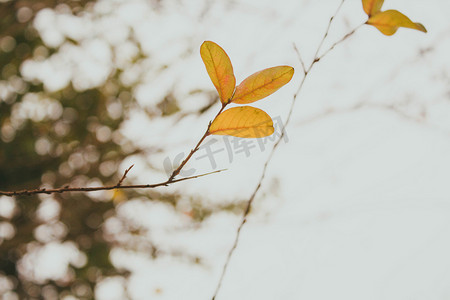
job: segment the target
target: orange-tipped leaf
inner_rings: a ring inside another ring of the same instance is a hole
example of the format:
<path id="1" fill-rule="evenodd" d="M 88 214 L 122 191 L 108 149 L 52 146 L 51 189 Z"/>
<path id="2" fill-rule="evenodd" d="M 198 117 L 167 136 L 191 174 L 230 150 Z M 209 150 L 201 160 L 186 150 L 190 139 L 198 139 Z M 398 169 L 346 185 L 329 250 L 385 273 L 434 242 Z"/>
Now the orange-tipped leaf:
<path id="1" fill-rule="evenodd" d="M 382 6 L 384 2 L 384 0 L 362 0 L 363 9 L 369 17 L 376 14 L 376 13 L 380 12 Z"/>
<path id="2" fill-rule="evenodd" d="M 375 27 L 384 34 L 389 36 L 394 34 L 400 27 L 408 28 L 418 30 L 426 33 L 427 31 L 425 27 L 420 23 L 416 23 L 412 22 L 409 18 L 400 12 L 396 10 L 387 10 L 374 15 L 368 19 L 367 24 L 371 25 Z"/>
<path id="3" fill-rule="evenodd" d="M 274 131 L 273 122 L 269 115 L 260 109 L 248 106 L 241 107 L 235 107 L 222 112 L 212 123 L 209 130 L 209 134 L 222 135 L 226 135 L 244 138 L 259 138 L 271 135 Z"/>
<path id="4" fill-rule="evenodd" d="M 227 54 L 220 46 L 213 42 L 209 41 L 205 41 L 200 47 L 200 51 L 201 57 L 204 63 L 209 76 L 214 85 L 218 92 L 220 99 L 222 103 L 228 103 L 232 96 L 235 88 L 236 82 L 231 62 Z"/>
<path id="5" fill-rule="evenodd" d="M 248 104 L 264 98 L 272 94 L 290 81 L 294 73 L 294 69 L 289 66 L 279 66 L 262 70 L 246 78 L 236 89 L 232 102 L 240 104 Z"/>

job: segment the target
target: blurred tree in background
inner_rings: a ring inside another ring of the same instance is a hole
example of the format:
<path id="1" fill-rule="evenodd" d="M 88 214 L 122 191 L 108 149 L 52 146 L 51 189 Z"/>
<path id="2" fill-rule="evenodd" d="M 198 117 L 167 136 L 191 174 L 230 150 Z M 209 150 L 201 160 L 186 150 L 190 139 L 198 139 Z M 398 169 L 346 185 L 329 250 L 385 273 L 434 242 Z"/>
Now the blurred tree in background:
<path id="1" fill-rule="evenodd" d="M 134 83 L 124 83 L 123 77 L 126 70 L 146 59 L 131 29 L 127 31 L 126 39 L 132 50 L 124 64 L 117 53 L 124 50 L 124 45 L 110 45 L 105 53 L 109 53 L 105 61 L 108 67 L 101 80 L 74 80 L 74 75 L 65 76 L 68 71 L 83 67 L 60 59 L 62 55 L 80 47 L 97 47 L 95 38 L 88 41 L 68 35 L 44 41 L 42 37 L 46 30 L 38 32 L 35 25 L 37 13 L 47 10 L 44 19 L 55 17 L 54 11 L 65 17 L 80 16 L 92 9 L 96 1 L 84 0 L 70 1 L 48 0 L 20 0 L 16 1 L 0 1 L 0 137 L 0 190 L 17 190 L 41 187 L 80 186 L 116 184 L 121 175 L 119 167 L 124 158 L 141 153 L 143 149 L 136 146 L 118 131 L 131 108 L 136 106 L 133 93 Z M 146 199 L 157 198 L 175 206 L 178 196 L 170 194 L 165 195 L 154 191 L 122 191 L 95 193 L 72 193 L 9 198 L 3 197 L 0 209 L 0 293 L 5 293 L 5 299 L 57 299 L 71 294 L 81 299 L 93 298 L 95 285 L 102 278 L 115 275 L 126 276 L 126 271 L 115 268 L 111 263 L 108 256 L 112 247 L 118 245 L 147 253 L 150 257 L 159 255 L 158 249 L 149 242 L 137 242 L 142 228 L 123 220 L 122 228 L 126 235 L 102 232 L 102 224 L 115 214 L 115 205 L 124 199 L 144 195 Z M 149 117 L 163 117 L 179 111 L 176 101 L 171 94 L 162 97 L 153 110 L 145 110 Z M 46 265 L 41 265 L 42 256 L 62 248 L 68 257 L 58 270 L 48 270 Z M 192 213 L 194 219 L 202 219 L 206 213 L 199 205 Z M 45 72 L 54 74 L 53 82 L 42 80 L 40 76 Z M 207 110 L 215 100 L 209 95 L 210 101 L 195 113 L 201 113 Z M 50 71 L 41 62 L 55 61 L 59 63 Z M 197 262 L 198 257 L 190 257 L 190 261 Z M 157 10 L 159 0 L 152 3 Z"/>
<path id="2" fill-rule="evenodd" d="M 1 50 L 0 54 L 1 80 L 0 122 L 1 126 L 0 169 L 0 189 L 13 190 L 40 186 L 83 185 L 94 179 L 98 183 L 107 183 L 117 179 L 116 169 L 120 161 L 134 150 L 123 148 L 124 138 L 114 134 L 123 120 L 123 114 L 120 108 L 128 105 L 131 99 L 124 88 L 117 83 L 118 72 L 111 72 L 107 85 L 76 92 L 72 84 L 56 92 L 48 92 L 42 83 L 25 79 L 20 72 L 22 64 L 29 59 L 46 59 L 59 49 L 45 46 L 32 24 L 37 11 L 49 7 L 70 10 L 75 14 L 81 13 L 92 1 L 11 1 L 1 4 Z M 15 198 L 17 207 L 10 216 L 2 217 L 2 222 L 9 222 L 15 232 L 10 238 L 1 240 L 0 270 L 14 285 L 13 289 L 21 299 L 42 297 L 54 300 L 58 295 L 71 294 L 84 298 L 91 298 L 94 285 L 99 276 L 123 273 L 114 269 L 108 259 L 110 244 L 98 230 L 104 219 L 114 208 L 113 202 L 93 199 L 87 194 L 19 197 Z M 60 278 L 39 278 L 32 270 L 33 259 L 25 260 L 27 252 L 36 251 L 53 241 L 78 248 L 85 256 L 77 257 L 69 271 Z M 44 205 L 55 205 L 55 214 L 48 216 L 38 215 L 39 207 Z M 108 107 L 115 106 L 119 108 L 108 114 Z"/>

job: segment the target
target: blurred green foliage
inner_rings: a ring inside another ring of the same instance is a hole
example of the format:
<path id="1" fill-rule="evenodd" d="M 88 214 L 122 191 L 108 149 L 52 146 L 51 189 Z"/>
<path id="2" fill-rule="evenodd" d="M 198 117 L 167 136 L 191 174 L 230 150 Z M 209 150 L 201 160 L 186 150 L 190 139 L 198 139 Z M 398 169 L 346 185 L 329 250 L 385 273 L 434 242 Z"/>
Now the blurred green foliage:
<path id="1" fill-rule="evenodd" d="M 16 190 L 43 186 L 86 185 L 93 179 L 100 185 L 118 181 L 117 167 L 124 157 L 137 152 L 133 147 L 122 147 L 127 142 L 117 131 L 124 119 L 123 111 L 111 117 L 107 106 L 115 103 L 117 107 L 125 109 L 132 100 L 125 92 L 130 89 L 120 85 L 119 72 L 112 72 L 107 82 L 116 84 L 115 89 L 104 86 L 77 92 L 71 84 L 56 92 L 48 92 L 40 82 L 27 81 L 20 72 L 21 65 L 26 60 L 42 54 L 37 52 L 46 49 L 43 53 L 47 57 L 58 50 L 45 45 L 33 27 L 33 18 L 42 8 L 54 8 L 60 5 L 70 8 L 74 15 L 81 12 L 94 1 L 21 0 L 0 3 L 0 76 L 1 80 L 0 117 L 0 190 Z M 0 218 L 14 225 L 15 233 L 13 238 L 0 241 L 0 274 L 7 276 L 14 284 L 14 291 L 20 299 L 35 299 L 39 298 L 54 299 L 57 294 L 61 296 L 72 294 L 80 298 L 92 299 L 95 282 L 103 276 L 118 274 L 125 275 L 124 271 L 116 270 L 111 264 L 107 256 L 114 241 L 106 241 L 104 236 L 99 230 L 105 218 L 113 213 L 114 201 L 100 201 L 87 194 L 60 194 L 51 196 L 63 207 L 57 219 L 43 221 L 35 215 L 43 197 L 34 196 L 16 197 L 17 211 L 11 219 Z M 52 225 L 62 224 L 66 231 L 62 240 L 74 242 L 87 255 L 87 262 L 81 268 L 74 268 L 75 274 L 71 280 L 58 282 L 39 282 L 23 276 L 18 270 L 18 263 L 32 243 L 44 244 L 36 238 L 36 228 L 46 222 Z M 21 119 L 21 122 L 14 121 L 20 105 L 29 94 L 56 100 L 59 104 L 54 111 L 47 112 L 50 117 Z M 99 167 L 106 162 L 108 167 Z"/>

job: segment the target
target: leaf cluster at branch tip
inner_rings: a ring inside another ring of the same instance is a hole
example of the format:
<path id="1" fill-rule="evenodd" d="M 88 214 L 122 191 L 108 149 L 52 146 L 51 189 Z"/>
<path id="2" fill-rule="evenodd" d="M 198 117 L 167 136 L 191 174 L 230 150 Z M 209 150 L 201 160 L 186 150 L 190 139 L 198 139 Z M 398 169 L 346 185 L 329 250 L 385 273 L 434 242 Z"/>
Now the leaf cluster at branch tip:
<path id="1" fill-rule="evenodd" d="M 248 104 L 262 99 L 272 94 L 290 81 L 294 73 L 294 68 L 287 66 L 279 66 L 265 69 L 251 75 L 244 80 L 236 87 L 236 81 L 231 62 L 227 54 L 220 46 L 213 42 L 209 41 L 205 41 L 200 48 L 200 53 L 208 74 L 218 93 L 221 103 L 225 106 L 230 103 L 241 104 Z M 213 121 L 209 129 L 209 134 L 224 135 L 228 135 L 245 138 L 258 138 L 270 135 L 274 132 L 273 122 L 269 115 L 260 109 L 249 106 L 242 106 L 229 109 L 219 114 Z"/>

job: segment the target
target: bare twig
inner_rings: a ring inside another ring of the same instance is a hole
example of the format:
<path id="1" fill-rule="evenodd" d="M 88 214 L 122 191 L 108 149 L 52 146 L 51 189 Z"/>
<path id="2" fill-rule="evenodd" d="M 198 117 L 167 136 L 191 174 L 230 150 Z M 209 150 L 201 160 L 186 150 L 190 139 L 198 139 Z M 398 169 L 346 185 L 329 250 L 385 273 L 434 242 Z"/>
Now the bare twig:
<path id="1" fill-rule="evenodd" d="M 298 58 L 301 64 L 302 70 L 305 75 L 307 72 L 306 66 L 299 50 L 295 43 L 293 43 L 294 50 L 296 51 L 297 55 Z"/>
<path id="2" fill-rule="evenodd" d="M 323 44 L 325 41 L 328 35 L 332 24 L 334 19 L 337 15 L 339 12 L 345 1 L 346 0 L 342 0 L 332 17 L 331 17 L 329 21 L 323 37 L 318 46 L 314 55 L 314 59 L 309 69 L 310 69 L 313 64 L 315 63 L 320 51 L 322 48 Z"/>
<path id="3" fill-rule="evenodd" d="M 117 184 L 117 186 L 120 186 L 125 179 L 128 173 L 134 166 L 134 164 L 132 165 L 127 169 L 125 171 L 122 177 Z"/>
<path id="4" fill-rule="evenodd" d="M 273 155 L 275 151 L 272 150 L 270 154 L 268 159 L 265 163 L 263 169 L 262 174 L 257 186 L 247 202 L 246 208 L 245 208 L 241 222 L 238 227 L 237 230 L 234 242 L 231 248 L 228 253 L 224 266 L 222 269 L 221 275 L 219 279 L 218 284 L 213 295 L 212 300 L 216 300 L 215 299 L 220 289 L 229 264 L 231 260 L 231 257 L 238 244 L 241 230 L 246 222 L 247 221 L 247 217 L 250 211 L 251 207 L 256 195 L 259 190 L 266 175 L 266 170 Z M 276 142 L 278 143 L 283 138 L 281 138 Z M 284 134 L 284 129 L 282 132 L 282 137 Z"/>
<path id="5" fill-rule="evenodd" d="M 48 189 L 44 188 L 31 190 L 11 191 L 0 191 L 0 195 L 9 196 L 29 195 L 42 194 L 48 194 L 70 192 L 87 192 L 107 190 L 120 189 L 139 189 L 154 188 L 163 186 L 167 186 L 171 184 L 179 182 L 197 178 L 225 171 L 225 169 L 215 171 L 198 175 L 176 179 L 167 180 L 163 182 L 153 184 L 133 185 L 122 185 L 118 184 L 109 186 L 89 187 L 73 187 L 65 186 L 60 188 Z M 131 167 L 127 170 L 131 169 Z"/>
<path id="6" fill-rule="evenodd" d="M 243 213 L 241 221 L 237 229 L 234 243 L 229 251 L 222 270 L 217 286 L 213 295 L 212 300 L 215 300 L 220 289 L 232 256 L 238 244 L 241 231 L 247 221 L 247 217 L 251 209 L 254 200 L 261 187 L 267 172 L 267 168 L 271 161 L 274 154 L 285 134 L 284 130 L 274 145 L 270 154 L 264 165 L 260 179 L 255 189 L 249 199 L 248 199 L 246 208 Z M 342 0 L 334 15 L 330 19 L 326 31 L 321 41 L 318 46 L 313 59 L 308 68 L 306 68 L 302 58 L 298 49 L 294 43 L 294 49 L 297 53 L 303 69 L 304 75 L 295 94 L 294 94 L 286 121 L 285 126 L 289 124 L 295 105 L 309 73 L 316 63 L 318 63 L 322 57 L 331 51 L 338 45 L 355 33 L 355 32 L 361 25 L 352 30 L 337 42 L 335 43 L 320 56 L 319 55 L 324 42 L 328 35 L 332 22 L 340 10 L 345 0 Z"/>
<path id="7" fill-rule="evenodd" d="M 336 47 L 338 45 L 354 34 L 358 29 L 366 23 L 362 23 L 351 31 L 345 35 L 339 40 L 330 46 L 323 54 L 318 57 L 317 56 L 317 60 L 320 60 Z"/>
<path id="8" fill-rule="evenodd" d="M 395 105 L 390 104 L 376 103 L 364 102 L 360 101 L 350 106 L 341 108 L 329 108 L 325 110 L 295 123 L 296 126 L 308 124 L 321 120 L 325 118 L 334 114 L 343 114 L 365 109 L 371 109 L 382 110 L 394 113 L 405 120 L 416 123 L 424 123 L 425 119 L 422 117 L 418 116 L 409 115 L 403 111 Z"/>
<path id="9" fill-rule="evenodd" d="M 209 134 L 209 130 L 213 121 L 218 117 L 220 113 L 224 110 L 228 103 L 222 103 L 222 107 L 217 114 L 213 120 L 209 122 L 208 126 L 205 132 L 196 145 L 190 152 L 186 158 L 182 161 L 178 168 L 173 171 L 168 180 L 173 180 L 180 172 L 185 165 L 190 159 L 196 151 L 198 151 L 200 146 L 205 139 Z"/>

